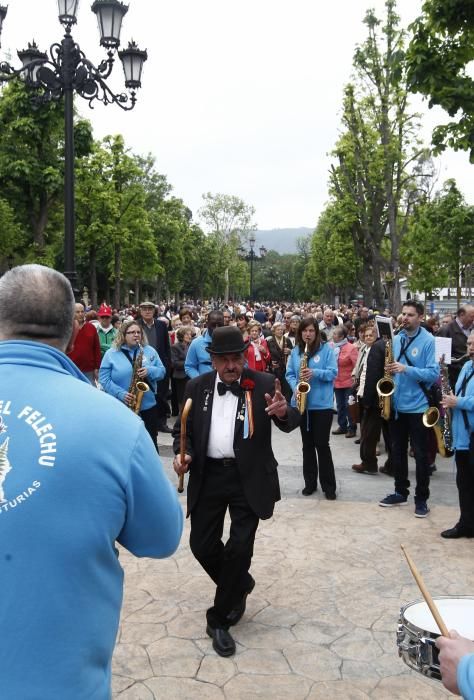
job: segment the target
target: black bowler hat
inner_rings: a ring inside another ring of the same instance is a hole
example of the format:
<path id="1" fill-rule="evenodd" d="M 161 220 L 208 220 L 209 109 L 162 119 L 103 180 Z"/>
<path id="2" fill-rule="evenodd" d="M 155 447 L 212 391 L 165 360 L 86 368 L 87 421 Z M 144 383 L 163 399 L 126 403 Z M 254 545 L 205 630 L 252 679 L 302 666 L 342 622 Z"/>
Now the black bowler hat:
<path id="1" fill-rule="evenodd" d="M 237 327 L 231 326 L 222 326 L 214 329 L 212 335 L 212 342 L 205 348 L 209 353 L 219 355 L 243 353 L 250 343 L 244 341 L 241 331 Z"/>

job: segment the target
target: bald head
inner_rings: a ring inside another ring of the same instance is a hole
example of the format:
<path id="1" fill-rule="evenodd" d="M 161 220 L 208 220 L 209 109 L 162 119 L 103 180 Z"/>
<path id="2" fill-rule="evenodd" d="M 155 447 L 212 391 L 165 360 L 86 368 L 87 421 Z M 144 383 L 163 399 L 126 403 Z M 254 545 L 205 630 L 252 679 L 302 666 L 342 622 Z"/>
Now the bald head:
<path id="1" fill-rule="evenodd" d="M 74 311 L 74 297 L 70 283 L 62 274 L 50 268 L 33 264 L 16 267 L 6 273 L 0 280 L 0 340 L 29 340 L 46 343 L 65 351 L 72 334 Z"/>

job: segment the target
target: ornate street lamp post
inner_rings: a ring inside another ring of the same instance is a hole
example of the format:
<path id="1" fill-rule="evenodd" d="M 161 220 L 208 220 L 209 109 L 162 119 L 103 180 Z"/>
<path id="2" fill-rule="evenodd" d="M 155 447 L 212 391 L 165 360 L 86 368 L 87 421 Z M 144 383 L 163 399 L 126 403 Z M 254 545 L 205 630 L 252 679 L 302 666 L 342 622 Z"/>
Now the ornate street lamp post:
<path id="1" fill-rule="evenodd" d="M 249 238 L 249 243 L 250 249 L 248 252 L 243 248 L 238 248 L 242 258 L 250 262 L 250 300 L 253 301 L 254 297 L 254 278 L 253 269 L 254 261 L 264 258 L 267 252 L 266 248 L 262 245 L 259 249 L 260 255 L 257 255 L 254 250 L 256 242 L 255 235 L 252 233 Z"/>
<path id="2" fill-rule="evenodd" d="M 22 65 L 18 70 L 6 62 L 0 63 L 0 83 L 22 76 L 27 86 L 36 90 L 35 100 L 42 103 L 64 99 L 65 145 L 64 204 L 65 210 L 64 271 L 74 288 L 76 280 L 75 257 L 75 224 L 73 103 L 75 93 L 85 99 L 92 109 L 95 99 L 107 105 L 112 103 L 127 111 L 134 108 L 136 101 L 136 91 L 141 85 L 141 77 L 144 63 L 147 59 L 147 52 L 140 50 L 134 42 L 130 42 L 127 49 L 119 51 L 122 20 L 129 8 L 118 0 L 95 0 L 91 8 L 97 17 L 100 34 L 100 45 L 107 49 L 107 56 L 97 67 L 89 61 L 73 38 L 71 32 L 72 25 L 76 23 L 79 0 L 58 0 L 59 20 L 66 30 L 61 43 L 54 43 L 49 50 L 49 55 L 40 51 L 34 42 L 25 50 L 17 52 Z M 123 66 L 126 88 L 130 94 L 112 92 L 106 82 L 112 72 L 116 50 Z M 8 7 L 0 6 L 0 35 Z"/>

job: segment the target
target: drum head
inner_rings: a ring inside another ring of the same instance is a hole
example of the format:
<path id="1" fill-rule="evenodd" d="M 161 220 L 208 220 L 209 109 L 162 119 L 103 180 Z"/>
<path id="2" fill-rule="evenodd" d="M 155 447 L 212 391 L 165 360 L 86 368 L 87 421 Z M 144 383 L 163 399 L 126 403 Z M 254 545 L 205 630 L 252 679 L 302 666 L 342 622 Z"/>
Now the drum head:
<path id="1" fill-rule="evenodd" d="M 474 641 L 474 598 L 464 597 L 456 597 L 452 598 L 435 598 L 434 600 L 442 618 L 449 630 L 455 629 L 461 636 Z M 409 603 L 402 611 L 405 620 L 412 625 L 422 630 L 438 635 L 440 634 L 438 627 L 427 605 L 424 601 Z"/>

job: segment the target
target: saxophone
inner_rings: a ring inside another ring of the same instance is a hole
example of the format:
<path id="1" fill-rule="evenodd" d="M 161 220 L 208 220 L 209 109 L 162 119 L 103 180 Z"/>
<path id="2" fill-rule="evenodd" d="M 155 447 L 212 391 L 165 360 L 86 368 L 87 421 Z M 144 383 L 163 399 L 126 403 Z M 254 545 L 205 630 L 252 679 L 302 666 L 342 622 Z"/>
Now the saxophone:
<path id="1" fill-rule="evenodd" d="M 304 352 L 300 363 L 299 374 L 299 381 L 296 388 L 296 406 L 300 414 L 304 413 L 306 409 L 307 399 L 307 395 L 311 389 L 310 384 L 302 379 L 301 376 L 302 370 L 306 369 L 308 365 L 308 346 L 306 343 Z"/>
<path id="2" fill-rule="evenodd" d="M 385 341 L 385 352 L 384 375 L 377 383 L 376 390 L 379 397 L 379 406 L 381 413 L 381 417 L 385 420 L 389 420 L 391 415 L 391 398 L 395 389 L 395 383 L 388 369 L 389 364 L 393 363 L 393 353 L 392 342 L 390 339 Z"/>
<path id="3" fill-rule="evenodd" d="M 442 457 L 451 457 L 453 453 L 452 446 L 453 435 L 452 434 L 452 417 L 451 410 L 447 408 L 443 410 L 445 415 L 441 415 L 438 424 L 441 439 L 438 439 L 438 431 L 435 429 L 437 440 L 438 451 Z M 448 369 L 446 364 L 444 361 L 444 355 L 442 355 L 439 362 L 440 366 L 441 384 L 441 392 L 443 397 L 447 395 L 451 392 L 451 388 L 448 376 Z"/>
<path id="4" fill-rule="evenodd" d="M 143 395 L 145 392 L 150 390 L 147 384 L 139 379 L 138 370 L 142 368 L 144 351 L 142 346 L 139 346 L 139 351 L 133 363 L 131 383 L 128 389 L 128 393 L 132 394 L 133 398 L 129 407 L 133 412 L 137 414 L 140 412 Z"/>

